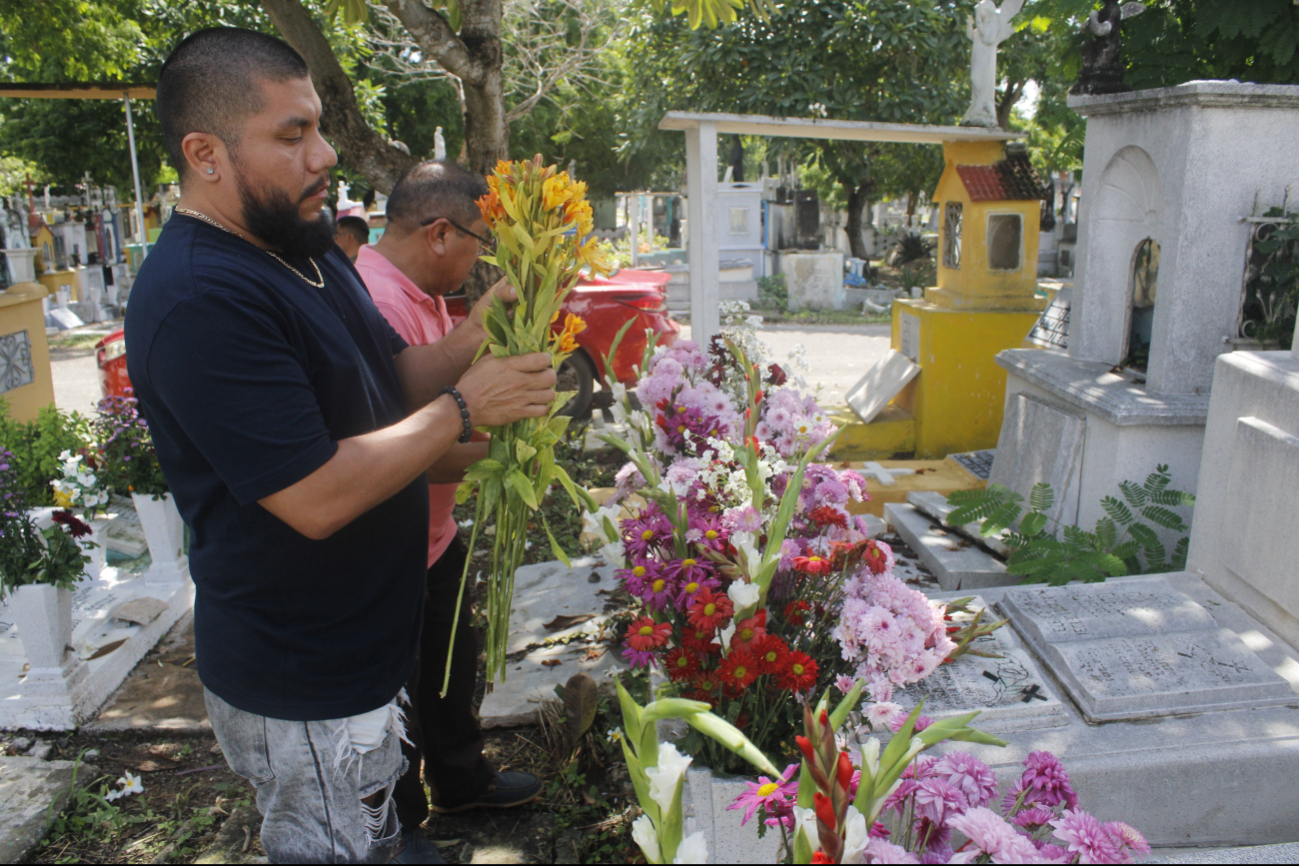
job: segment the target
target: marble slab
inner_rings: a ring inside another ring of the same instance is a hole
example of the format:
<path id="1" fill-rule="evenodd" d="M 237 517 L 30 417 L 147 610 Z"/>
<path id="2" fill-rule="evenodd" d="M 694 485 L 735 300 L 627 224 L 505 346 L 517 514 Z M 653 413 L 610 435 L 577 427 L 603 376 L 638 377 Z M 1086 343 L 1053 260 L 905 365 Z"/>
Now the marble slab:
<path id="1" fill-rule="evenodd" d="M 1295 703 L 1296 696 L 1289 683 L 1259 658 L 1234 631 L 1221 627 L 1208 609 L 1175 589 L 1161 576 L 1110 583 L 1056 587 L 1008 588 L 998 605 L 1092 723 Z"/>
<path id="2" fill-rule="evenodd" d="M 924 715 L 937 720 L 979 711 L 979 715 L 972 724 L 975 728 L 994 734 L 1059 727 L 1069 724 L 1069 716 L 1062 702 L 1012 628 L 1007 625 L 972 642 L 972 647 L 981 652 L 1003 656 L 994 658 L 965 654 L 950 664 L 942 665 L 923 681 L 896 691 L 894 700 L 908 710 L 925 698 Z M 975 596 L 970 605 L 972 611 L 987 609 L 982 621 L 989 624 L 999 618 L 982 597 Z M 968 622 L 973 617 L 973 612 L 953 615 L 953 624 Z M 877 731 L 869 736 L 881 736 Z"/>

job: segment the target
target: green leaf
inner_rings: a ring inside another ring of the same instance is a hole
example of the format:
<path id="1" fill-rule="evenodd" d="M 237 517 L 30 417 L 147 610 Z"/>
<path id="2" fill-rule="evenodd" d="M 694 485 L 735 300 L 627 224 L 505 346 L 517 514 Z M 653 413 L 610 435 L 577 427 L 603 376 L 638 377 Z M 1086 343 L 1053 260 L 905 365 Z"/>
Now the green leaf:
<path id="1" fill-rule="evenodd" d="M 1117 527 L 1114 520 L 1108 517 L 1098 519 L 1095 534 L 1102 550 L 1111 550 L 1117 544 L 1118 532 Z"/>
<path id="2" fill-rule="evenodd" d="M 736 727 L 710 712 L 698 712 L 685 717 L 688 724 L 721 744 L 748 762 L 760 771 L 779 778 L 781 772 L 770 759 Z"/>
<path id="3" fill-rule="evenodd" d="M 1147 493 L 1145 489 L 1130 481 L 1125 481 L 1120 484 L 1120 488 L 1123 493 L 1125 498 L 1130 505 L 1135 508 L 1141 508 L 1145 504 L 1147 497 Z"/>
<path id="4" fill-rule="evenodd" d="M 1167 508 L 1156 505 L 1150 505 L 1142 509 L 1142 516 L 1159 526 L 1177 532 L 1185 532 L 1189 529 L 1179 515 Z"/>
<path id="5" fill-rule="evenodd" d="M 1184 571 L 1186 568 L 1190 539 L 1184 536 L 1176 545 L 1169 564 L 1171 571 Z"/>
<path id="6" fill-rule="evenodd" d="M 544 515 L 544 511 L 541 511 L 542 524 L 550 544 L 552 555 L 567 567 L 572 568 L 571 563 L 568 556 L 555 539 L 549 527 Z"/>
<path id="7" fill-rule="evenodd" d="M 1053 507 L 1055 499 L 1053 490 L 1050 484 L 1045 482 L 1039 482 L 1034 485 L 1030 493 L 1029 499 L 1031 508 L 1035 511 L 1043 512 L 1047 511 Z"/>
<path id="8" fill-rule="evenodd" d="M 520 464 L 526 464 L 538 453 L 536 448 L 526 442 L 522 439 L 516 439 L 515 446 L 516 458 Z"/>
<path id="9" fill-rule="evenodd" d="M 1129 508 L 1122 502 L 1111 496 L 1107 496 L 1102 500 L 1101 504 L 1107 515 L 1115 522 L 1120 525 L 1126 526 L 1134 521 L 1135 517 Z"/>
<path id="10" fill-rule="evenodd" d="M 532 510 L 536 510 L 538 506 L 538 500 L 532 481 L 518 469 L 516 468 L 509 471 L 506 480 L 519 496 L 522 501 Z"/>
<path id="11" fill-rule="evenodd" d="M 1020 525 L 1020 531 L 1024 536 L 1033 537 L 1039 535 L 1045 528 L 1047 523 L 1047 519 L 1046 515 L 1038 512 L 1029 512 L 1023 519 Z"/>

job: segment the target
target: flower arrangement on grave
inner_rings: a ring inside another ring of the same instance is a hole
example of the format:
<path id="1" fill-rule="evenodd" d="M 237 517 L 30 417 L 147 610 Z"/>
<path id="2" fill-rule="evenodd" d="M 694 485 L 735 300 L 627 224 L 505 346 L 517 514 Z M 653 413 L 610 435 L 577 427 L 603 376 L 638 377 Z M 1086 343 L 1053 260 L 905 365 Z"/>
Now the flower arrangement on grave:
<path id="1" fill-rule="evenodd" d="M 78 511 L 87 519 L 92 519 L 108 505 L 111 493 L 100 476 L 100 459 L 92 449 L 82 447 L 76 454 L 67 449 L 59 454 L 59 477 L 54 479 L 51 483 L 55 505 L 65 509 Z"/>
<path id="2" fill-rule="evenodd" d="M 970 727 L 978 712 L 936 722 L 922 716 L 920 706 L 895 724 L 893 737 L 886 746 L 870 738 L 857 756 L 839 747 L 838 734 L 861 695 L 864 682 L 858 681 L 831 712 L 827 694 L 803 707 L 802 735 L 795 737 L 801 760 L 781 772 L 742 732 L 710 712 L 706 703 L 662 698 L 642 708 L 618 685 L 624 724 L 620 740 L 643 814 L 633 822 L 633 837 L 650 863 L 707 863 L 709 841 L 700 833 L 683 836 L 684 776 L 692 761 L 671 744 L 657 742 L 657 720 L 679 718 L 766 774 L 729 807 L 746 811 L 742 825 L 758 815 L 764 827 L 778 827 L 782 837 L 782 863 L 1130 863 L 1151 850 L 1141 833 L 1123 822 L 1102 822 L 1081 809 L 1061 762 L 1048 752 L 1031 752 L 1019 779 L 1002 793 L 990 767 L 964 752 L 949 752 L 937 758 L 922 753 L 947 740 L 1005 746 L 1003 741 Z"/>
<path id="3" fill-rule="evenodd" d="M 849 505 L 867 500 L 865 481 L 858 473 L 812 462 L 831 444 L 836 430 L 813 399 L 788 386 L 781 367 L 752 362 L 745 345 L 726 334 L 713 342 L 707 357 L 689 340 L 664 350 L 647 348 L 636 393 L 643 411 L 626 402 L 620 411 L 637 442 L 606 437 L 631 459 L 618 474 L 614 501 L 588 517 L 588 526 L 604 539 L 603 556 L 619 565 L 621 585 L 644 606 L 628 629 L 623 654 L 633 666 L 661 668 L 668 681 L 663 693 L 704 702 L 766 750 L 788 743 L 801 722 L 800 702 L 832 682 L 847 691 L 856 677 L 867 681 L 872 699 L 889 705 L 893 687 L 919 681 L 958 650 L 943 605 L 932 603 L 891 575 L 894 558 L 887 544 L 867 538 L 865 521 L 849 513 Z M 690 733 L 680 746 L 717 770 L 737 770 L 737 758 L 710 738 Z"/>
<path id="4" fill-rule="evenodd" d="M 147 423 L 138 410 L 138 401 L 129 389 L 125 396 L 108 396 L 98 404 L 99 415 L 93 426 L 99 454 L 100 477 L 107 487 L 121 495 L 137 494 L 157 498 L 169 492 L 169 487 L 160 467 Z"/>
<path id="5" fill-rule="evenodd" d="M 91 535 L 91 528 L 68 510 L 57 510 L 52 514 L 53 524 L 41 530 L 28 511 L 13 453 L 0 450 L 0 518 L 0 590 L 9 591 L 27 584 L 46 584 L 68 589 L 81 578 L 89 557 L 84 551 L 95 546 L 93 542 L 81 540 Z"/>
<path id="6" fill-rule="evenodd" d="M 587 327 L 580 318 L 570 313 L 556 329 L 561 306 L 584 267 L 602 272 L 604 265 L 592 234 L 593 218 L 584 183 L 572 181 L 567 173 L 543 164 L 539 154 L 533 161 L 499 162 L 488 182 L 490 192 L 477 202 L 483 217 L 498 241 L 496 252 L 482 259 L 501 268 L 519 297 L 512 311 L 496 296 L 482 318 L 488 337 L 481 350 L 499 357 L 549 352 L 556 370 L 576 348 L 575 336 Z M 488 679 L 503 678 L 515 571 L 522 564 L 530 521 L 538 521 L 547 533 L 555 557 L 566 562 L 568 558 L 555 540 L 538 505 L 551 485 L 558 480 L 578 508 L 593 505 L 585 492 L 577 487 L 563 468 L 555 463 L 553 449 L 566 429 L 568 418 L 557 413 L 573 394 L 560 393 L 544 418 L 523 420 L 490 430 L 489 456 L 470 467 L 456 498 L 463 504 L 472 496 L 476 504 L 471 550 L 484 524 L 494 522 L 495 532 L 484 600 L 486 619 L 486 666 Z M 462 596 L 469 572 L 468 560 L 460 589 Z"/>

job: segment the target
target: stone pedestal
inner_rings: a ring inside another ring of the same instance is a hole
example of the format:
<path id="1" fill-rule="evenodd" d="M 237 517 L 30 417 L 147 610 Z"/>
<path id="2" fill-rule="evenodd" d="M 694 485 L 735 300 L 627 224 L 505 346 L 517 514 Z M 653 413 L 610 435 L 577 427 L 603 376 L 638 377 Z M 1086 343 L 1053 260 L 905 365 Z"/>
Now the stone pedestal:
<path id="1" fill-rule="evenodd" d="M 779 258 L 780 273 L 785 274 L 788 297 L 787 307 L 791 312 L 806 309 L 821 310 L 838 310 L 844 308 L 846 295 L 843 279 L 844 271 L 844 253 L 826 251 L 810 252 L 781 252 Z"/>
<path id="2" fill-rule="evenodd" d="M 0 397 L 8 403 L 11 417 L 20 421 L 33 420 L 41 408 L 54 402 L 53 385 L 42 301 L 48 292 L 39 283 L 27 282 L 13 285 L 6 292 L 0 292 Z"/>
<path id="3" fill-rule="evenodd" d="M 1205 436 L 1205 444 L 1188 568 L 1291 642 L 1299 645 L 1299 538 L 1293 504 L 1299 485 L 1299 354 L 1280 352 L 1241 352 L 1221 356 L 1217 362 Z"/>
<path id="4" fill-rule="evenodd" d="M 18 249 L 4 249 L 3 253 L 8 264 L 10 283 L 14 284 L 32 282 L 36 281 L 35 260 L 38 250 L 31 248 L 20 248 Z"/>

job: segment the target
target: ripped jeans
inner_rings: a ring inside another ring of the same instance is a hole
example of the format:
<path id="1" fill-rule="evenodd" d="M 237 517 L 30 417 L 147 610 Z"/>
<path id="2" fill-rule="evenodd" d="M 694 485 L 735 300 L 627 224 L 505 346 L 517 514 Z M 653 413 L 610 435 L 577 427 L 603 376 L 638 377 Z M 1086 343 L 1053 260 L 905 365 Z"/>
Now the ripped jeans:
<path id="1" fill-rule="evenodd" d="M 257 792 L 257 806 L 262 816 L 261 841 L 271 863 L 388 863 L 401 831 L 391 794 L 406 765 L 401 749 L 404 727 L 397 697 L 386 707 L 353 718 L 305 722 L 280 720 L 241 711 L 205 689 L 206 706 L 216 737 L 232 771 L 252 782 Z"/>

